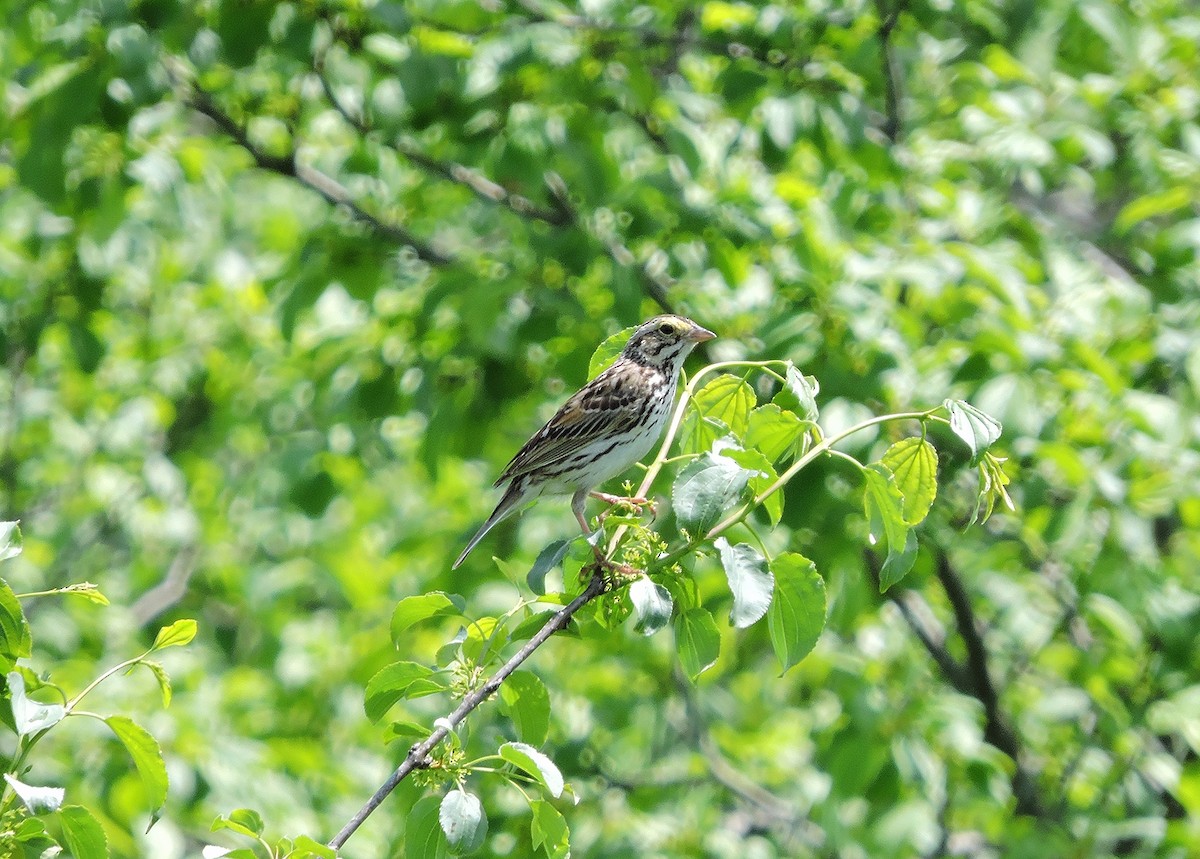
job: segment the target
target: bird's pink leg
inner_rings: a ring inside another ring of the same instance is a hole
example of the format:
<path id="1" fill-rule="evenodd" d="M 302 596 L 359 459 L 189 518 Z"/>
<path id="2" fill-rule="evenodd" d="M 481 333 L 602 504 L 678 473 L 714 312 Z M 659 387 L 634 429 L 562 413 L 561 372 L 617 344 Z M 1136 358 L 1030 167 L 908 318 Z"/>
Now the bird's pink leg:
<path id="1" fill-rule="evenodd" d="M 639 496 L 633 497 L 619 496 L 607 493 L 592 490 L 589 494 L 594 498 L 604 501 L 610 505 L 614 505 L 620 503 L 627 503 L 637 507 L 649 507 L 651 512 L 652 516 L 657 517 L 657 504 L 653 500 Z"/>

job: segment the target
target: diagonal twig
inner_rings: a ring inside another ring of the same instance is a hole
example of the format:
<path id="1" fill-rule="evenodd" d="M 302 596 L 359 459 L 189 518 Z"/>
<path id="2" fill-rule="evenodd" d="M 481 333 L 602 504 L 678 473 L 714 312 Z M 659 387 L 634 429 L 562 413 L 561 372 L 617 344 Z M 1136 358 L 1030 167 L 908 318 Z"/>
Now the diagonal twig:
<path id="1" fill-rule="evenodd" d="M 319 194 L 331 204 L 344 207 L 358 220 L 368 225 L 377 233 L 397 243 L 411 248 L 418 258 L 432 265 L 443 266 L 453 263 L 454 258 L 436 249 L 400 225 L 385 221 L 364 209 L 344 186 L 332 177 L 298 161 L 294 151 L 282 156 L 265 152 L 251 141 L 245 128 L 220 106 L 211 95 L 193 82 L 187 82 L 186 104 L 210 120 L 253 158 L 256 165 L 261 169 L 293 179 Z"/>

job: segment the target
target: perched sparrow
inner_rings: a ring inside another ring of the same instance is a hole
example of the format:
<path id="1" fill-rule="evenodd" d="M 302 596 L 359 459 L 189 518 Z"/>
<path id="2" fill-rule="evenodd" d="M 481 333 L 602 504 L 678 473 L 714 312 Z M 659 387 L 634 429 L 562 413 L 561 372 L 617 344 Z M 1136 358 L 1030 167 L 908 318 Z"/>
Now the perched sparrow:
<path id="1" fill-rule="evenodd" d="M 497 523 L 542 494 L 572 494 L 571 507 L 585 534 L 590 534 L 583 507 L 589 494 L 612 503 L 620 498 L 592 491 L 594 487 L 618 475 L 647 454 L 660 437 L 672 411 L 681 366 L 696 344 L 717 336 L 684 317 L 663 314 L 642 324 L 632 335 L 617 361 L 573 395 L 537 433 L 520 449 L 494 484 L 508 486 L 498 505 L 452 566 L 457 569 L 475 546 Z"/>

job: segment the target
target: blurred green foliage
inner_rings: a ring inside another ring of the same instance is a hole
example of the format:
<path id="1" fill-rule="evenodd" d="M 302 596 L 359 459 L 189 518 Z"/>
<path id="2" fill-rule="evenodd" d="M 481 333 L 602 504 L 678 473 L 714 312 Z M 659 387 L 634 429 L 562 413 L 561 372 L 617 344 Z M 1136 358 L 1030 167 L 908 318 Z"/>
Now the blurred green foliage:
<path id="1" fill-rule="evenodd" d="M 461 595 L 468 618 L 502 616 L 527 592 L 524 576 L 543 547 L 575 529 L 566 504 L 547 501 L 496 531 L 456 575 L 447 566 L 495 500 L 487 488 L 502 464 L 585 376 L 596 344 L 668 304 L 718 332 L 708 359 L 788 359 L 820 382 L 821 426 L 831 435 L 873 414 L 923 409 L 960 397 L 999 419 L 1013 511 L 973 528 L 978 474 L 949 430 L 930 427 L 939 485 L 910 574 L 881 598 L 857 474 L 828 457 L 791 482 L 766 550 L 811 558 L 826 583 L 829 621 L 814 651 L 781 677 L 768 621 L 735 630 L 727 580 L 715 553 L 694 566 L 698 602 L 716 618 L 719 658 L 690 686 L 668 630 L 646 638 L 629 623 L 591 623 L 544 646 L 510 696 L 480 708 L 462 739 L 472 757 L 537 739 L 579 797 L 526 801 L 507 779 L 477 775 L 466 787 L 487 812 L 487 833 L 459 833 L 483 855 L 561 855 L 608 856 L 1190 856 L 1200 850 L 1200 348 L 1200 109 L 1197 10 L 1180 0 L 779 4 L 529 0 L 442 2 L 16 0 L 0 31 L 0 520 L 21 519 L 25 550 L 0 571 L 18 594 L 95 581 L 112 605 L 65 597 L 27 601 L 32 672 L 72 691 L 153 644 L 158 628 L 195 617 L 197 639 L 161 655 L 174 687 L 168 710 L 149 671 L 97 687 L 88 708 L 131 717 L 160 743 L 171 786 L 161 818 L 147 833 L 152 798 L 124 748 L 103 725 L 57 726 L 21 781 L 66 788 L 66 803 L 91 810 L 113 856 L 194 857 L 207 842 L 246 848 L 237 831 L 328 841 L 450 704 L 445 693 L 407 700 L 392 710 L 394 740 L 363 711 L 366 682 L 398 659 L 428 667 L 462 622 L 452 614 L 388 635 L 397 600 L 437 591 Z M 435 827 L 443 793 L 407 781 L 353 838 L 352 855 L 397 855 Z M 870 463 L 910 431 L 893 425 L 850 439 L 844 451 Z M 510 715 L 536 687 L 550 702 L 546 723 Z M 68 814 L 84 842 L 96 833 Z"/>

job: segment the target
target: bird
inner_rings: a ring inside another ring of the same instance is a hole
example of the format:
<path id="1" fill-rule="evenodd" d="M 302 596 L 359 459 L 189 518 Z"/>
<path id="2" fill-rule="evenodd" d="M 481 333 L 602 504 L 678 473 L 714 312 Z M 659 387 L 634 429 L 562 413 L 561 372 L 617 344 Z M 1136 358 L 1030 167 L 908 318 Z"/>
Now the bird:
<path id="1" fill-rule="evenodd" d="M 523 445 L 493 484 L 507 487 L 496 508 L 470 540 L 451 568 L 456 570 L 475 547 L 495 525 L 540 496 L 572 494 L 571 508 L 585 535 L 592 534 L 583 511 L 588 495 L 613 503 L 626 499 L 593 490 L 643 458 L 660 438 L 672 411 L 682 364 L 697 344 L 713 339 L 717 335 L 685 317 L 669 314 L 649 318 L 634 331 L 616 361 L 569 398 L 548 422 Z M 638 504 L 649 503 L 644 499 L 627 499 Z"/>

